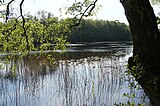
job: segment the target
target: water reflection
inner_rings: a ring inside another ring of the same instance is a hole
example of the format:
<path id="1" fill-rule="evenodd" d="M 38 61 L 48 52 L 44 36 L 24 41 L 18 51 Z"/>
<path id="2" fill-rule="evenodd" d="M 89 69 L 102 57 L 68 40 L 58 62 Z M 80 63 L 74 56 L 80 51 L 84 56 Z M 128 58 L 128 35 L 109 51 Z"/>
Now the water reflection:
<path id="1" fill-rule="evenodd" d="M 128 88 L 129 83 L 133 80 L 131 78 L 126 76 L 124 72 L 126 71 L 126 64 L 127 58 L 131 55 L 132 47 L 125 47 L 123 48 L 109 49 L 105 50 L 101 49 L 89 49 L 79 50 L 73 48 L 68 50 L 64 53 L 60 55 L 58 52 L 52 54 L 55 60 L 55 64 L 53 65 L 45 63 L 46 57 L 38 55 L 37 56 L 33 55 L 28 56 L 28 58 L 10 60 L 10 62 L 2 65 L 3 69 L 1 72 L 0 83 L 0 105 L 5 106 L 112 106 L 116 103 L 122 102 L 133 101 L 137 103 L 148 103 L 148 100 L 141 89 L 137 90 L 132 87 Z M 125 92 L 132 93 L 136 93 L 140 98 L 128 98 L 122 96 Z M 8 72 L 9 73 L 16 73 L 15 76 L 9 76 Z M 10 71 L 11 69 L 15 69 L 14 71 Z"/>

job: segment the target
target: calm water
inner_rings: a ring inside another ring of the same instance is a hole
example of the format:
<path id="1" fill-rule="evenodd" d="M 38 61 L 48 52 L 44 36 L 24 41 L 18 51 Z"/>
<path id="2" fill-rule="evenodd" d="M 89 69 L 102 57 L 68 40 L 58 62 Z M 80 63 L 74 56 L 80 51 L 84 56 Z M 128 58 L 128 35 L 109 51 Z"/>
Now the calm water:
<path id="1" fill-rule="evenodd" d="M 31 54 L 28 58 L 18 59 L 12 60 L 8 63 L 4 61 L 2 56 L 1 62 L 2 68 L 0 72 L 1 75 L 0 80 L 0 106 L 112 106 L 116 103 L 125 103 L 129 101 L 137 103 L 147 103 L 148 105 L 148 100 L 144 93 L 142 89 L 137 90 L 133 87 L 129 87 L 132 82 L 133 84 L 133 78 L 125 75 L 127 61 L 128 57 L 132 55 L 132 46 L 127 45 L 123 45 L 118 46 L 114 44 L 110 44 L 109 46 L 97 47 L 75 47 L 69 48 L 63 53 L 60 51 L 56 51 L 47 57 L 53 57 L 55 59 L 52 63 L 50 59 L 51 58 L 45 59 L 48 58 L 44 55 L 35 55 Z M 132 94 L 135 93 L 136 97 L 134 98 L 130 98 L 122 95 L 126 93 Z M 11 73 L 11 69 L 14 76 L 7 73 Z"/>

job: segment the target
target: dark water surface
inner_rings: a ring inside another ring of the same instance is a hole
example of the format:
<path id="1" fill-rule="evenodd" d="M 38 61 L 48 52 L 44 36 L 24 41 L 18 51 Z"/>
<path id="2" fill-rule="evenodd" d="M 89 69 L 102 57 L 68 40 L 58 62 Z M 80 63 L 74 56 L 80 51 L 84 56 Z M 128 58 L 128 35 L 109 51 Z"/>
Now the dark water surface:
<path id="1" fill-rule="evenodd" d="M 110 46 L 88 47 L 75 47 L 69 48 L 62 54 L 60 50 L 53 53 L 48 57 L 52 56 L 55 60 L 53 61 L 54 65 L 49 64 L 50 60 L 46 60 L 46 56 L 34 55 L 31 54 L 28 58 L 18 59 L 12 60 L 8 63 L 4 63 L 3 58 L 1 61 L 2 68 L 0 72 L 1 75 L 0 80 L 0 106 L 112 106 L 116 103 L 125 103 L 128 101 L 137 103 L 143 103 L 150 104 L 142 89 L 137 89 L 133 87 L 129 87 L 132 82 L 133 82 L 133 78 L 125 75 L 126 68 L 127 62 L 128 57 L 132 55 L 132 46 L 128 45 L 120 45 L 110 44 Z M 133 94 L 137 95 L 133 98 L 130 98 L 122 95 L 125 93 Z M 12 76 L 8 74 L 12 72 Z"/>

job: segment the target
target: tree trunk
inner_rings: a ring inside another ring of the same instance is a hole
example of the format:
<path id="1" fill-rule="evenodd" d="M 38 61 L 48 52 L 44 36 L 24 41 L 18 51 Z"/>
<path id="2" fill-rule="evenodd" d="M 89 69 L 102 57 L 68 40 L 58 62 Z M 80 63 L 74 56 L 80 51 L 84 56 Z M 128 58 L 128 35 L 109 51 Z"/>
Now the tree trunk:
<path id="1" fill-rule="evenodd" d="M 141 62 L 148 65 L 150 62 L 152 69 L 154 64 L 154 66 L 160 66 L 159 64 L 160 58 L 160 36 L 156 21 L 156 18 L 154 14 L 153 9 L 150 4 L 149 0 L 121 0 L 122 5 L 123 4 L 125 11 L 126 16 L 130 25 L 131 30 L 133 38 L 134 50 L 133 52 L 134 56 L 137 55 L 140 57 Z M 159 67 L 153 67 L 159 69 L 154 71 L 159 71 L 160 74 L 160 72 Z"/>
<path id="2" fill-rule="evenodd" d="M 133 40 L 133 58 L 131 58 L 129 59 L 129 63 L 130 67 L 136 65 L 136 67 L 140 67 L 141 65 L 141 68 L 136 68 L 139 69 L 137 73 L 143 70 L 143 74 L 142 72 L 140 79 L 139 77 L 136 78 L 141 85 L 148 96 L 153 105 L 158 106 L 160 106 L 160 60 L 160 35 L 156 21 L 156 17 L 154 13 L 153 9 L 149 1 L 150 0 L 121 0 L 121 2 L 125 10 L 125 13 L 129 23 L 132 34 Z M 134 57 L 138 57 L 138 58 L 136 62 Z"/>

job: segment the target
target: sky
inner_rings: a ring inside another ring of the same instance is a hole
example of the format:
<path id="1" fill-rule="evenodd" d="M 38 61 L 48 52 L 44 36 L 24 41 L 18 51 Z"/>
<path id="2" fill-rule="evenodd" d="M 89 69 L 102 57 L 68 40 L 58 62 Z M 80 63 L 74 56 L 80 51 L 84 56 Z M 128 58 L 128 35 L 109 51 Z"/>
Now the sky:
<path id="1" fill-rule="evenodd" d="M 25 4 L 24 6 L 25 12 L 29 12 L 33 15 L 38 11 L 44 10 L 50 12 L 54 14 L 54 16 L 55 16 L 59 17 L 61 14 L 59 12 L 60 7 L 63 11 L 64 10 L 66 6 L 70 6 L 75 0 L 25 0 Z M 114 21 L 115 20 L 120 20 L 118 21 L 123 22 L 127 24 L 128 24 L 127 20 L 124 13 L 124 10 L 120 2 L 119 1 L 121 0 L 98 0 L 98 2 L 96 2 L 102 6 L 98 12 L 96 17 L 95 15 L 94 18 L 95 19 L 99 19 L 110 20 Z M 156 6 L 154 6 L 155 13 L 158 14 L 158 13 L 160 9 L 160 7 Z"/>

